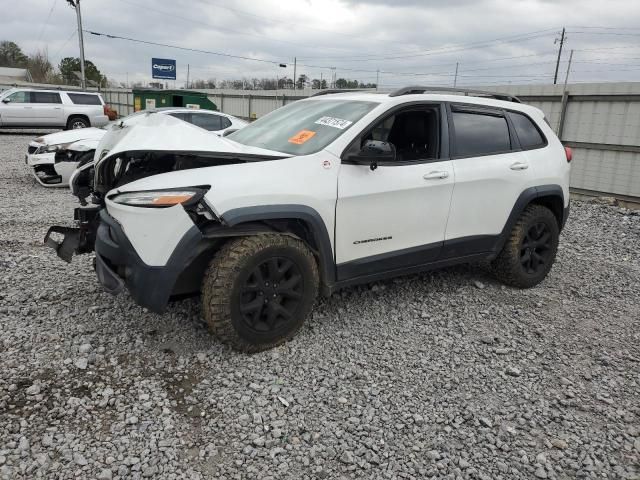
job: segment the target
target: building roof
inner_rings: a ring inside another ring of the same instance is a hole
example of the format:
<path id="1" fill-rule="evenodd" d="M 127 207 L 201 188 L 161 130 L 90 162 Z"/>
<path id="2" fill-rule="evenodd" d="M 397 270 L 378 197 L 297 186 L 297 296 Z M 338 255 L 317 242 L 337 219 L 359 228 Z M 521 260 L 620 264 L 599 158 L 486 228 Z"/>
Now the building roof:
<path id="1" fill-rule="evenodd" d="M 30 73 L 28 69 L 16 68 L 4 67 L 0 67 L 0 80 L 5 81 L 14 81 L 18 80 L 31 82 L 33 81 Z"/>

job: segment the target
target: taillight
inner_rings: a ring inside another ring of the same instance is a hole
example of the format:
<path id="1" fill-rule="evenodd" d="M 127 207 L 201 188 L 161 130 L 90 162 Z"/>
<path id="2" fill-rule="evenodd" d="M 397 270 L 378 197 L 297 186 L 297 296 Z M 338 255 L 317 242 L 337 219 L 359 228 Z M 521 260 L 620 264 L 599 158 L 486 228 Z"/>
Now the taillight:
<path id="1" fill-rule="evenodd" d="M 570 163 L 572 160 L 572 154 L 573 156 L 572 149 L 569 147 L 565 146 L 564 148 L 566 156 L 567 163 Z"/>
<path id="2" fill-rule="evenodd" d="M 105 104 L 103 106 L 103 111 L 104 115 L 108 115 L 109 110 L 109 106 Z"/>

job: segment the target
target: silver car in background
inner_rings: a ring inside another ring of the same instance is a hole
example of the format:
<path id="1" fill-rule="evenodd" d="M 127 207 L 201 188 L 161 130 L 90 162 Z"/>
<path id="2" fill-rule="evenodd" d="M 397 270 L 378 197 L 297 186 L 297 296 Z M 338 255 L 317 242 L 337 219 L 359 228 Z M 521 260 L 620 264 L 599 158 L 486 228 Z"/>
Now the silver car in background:
<path id="1" fill-rule="evenodd" d="M 107 107 L 100 94 L 93 92 L 50 90 L 44 90 L 25 88 L 13 88 L 0 93 L 0 128 L 61 128 L 66 130 L 91 127 L 100 127 L 108 124 Z"/>
<path id="2" fill-rule="evenodd" d="M 36 138 L 29 143 L 28 150 L 25 156 L 25 162 L 38 182 L 44 187 L 68 187 L 71 174 L 80 166 L 92 160 L 94 152 L 100 141 L 110 128 L 121 128 L 125 125 L 132 126 L 137 122 L 154 113 L 169 115 L 192 124 L 219 136 L 237 130 L 246 126 L 247 122 L 233 116 L 216 111 L 201 109 L 193 109 L 181 107 L 167 107 L 163 108 L 142 110 L 119 120 L 104 128 L 88 128 L 77 130 L 58 132 Z"/>

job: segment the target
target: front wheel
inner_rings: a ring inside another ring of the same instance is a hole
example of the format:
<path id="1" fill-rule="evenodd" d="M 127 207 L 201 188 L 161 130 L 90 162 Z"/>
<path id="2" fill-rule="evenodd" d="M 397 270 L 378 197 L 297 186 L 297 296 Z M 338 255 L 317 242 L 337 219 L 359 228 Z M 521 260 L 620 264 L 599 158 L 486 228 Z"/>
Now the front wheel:
<path id="1" fill-rule="evenodd" d="M 225 244 L 214 257 L 205 273 L 202 289 L 203 315 L 212 333 L 235 349 L 246 352 L 257 352 L 280 344 L 292 338 L 300 328 L 313 305 L 318 291 L 319 276 L 315 258 L 303 242 L 297 238 L 285 235 L 267 234 L 234 239 Z"/>
<path id="2" fill-rule="evenodd" d="M 547 275 L 551 268 L 557 252 L 559 237 L 559 228 L 555 215 L 546 207 L 534 204 L 527 207 L 514 226 L 501 252 L 492 264 L 495 275 L 505 284 L 521 288 L 530 288 L 541 282 Z"/>

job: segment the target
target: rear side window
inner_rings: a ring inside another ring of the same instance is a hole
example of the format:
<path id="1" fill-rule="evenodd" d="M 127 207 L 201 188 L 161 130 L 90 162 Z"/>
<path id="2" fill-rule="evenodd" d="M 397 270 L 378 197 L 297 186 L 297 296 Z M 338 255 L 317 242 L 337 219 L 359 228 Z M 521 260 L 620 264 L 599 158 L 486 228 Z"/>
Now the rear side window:
<path id="1" fill-rule="evenodd" d="M 520 113 L 510 112 L 509 115 L 514 127 L 517 136 L 522 148 L 525 149 L 529 149 L 538 148 L 546 145 L 546 141 L 537 127 L 529 117 Z"/>
<path id="2" fill-rule="evenodd" d="M 102 105 L 102 103 L 97 95 L 83 94 L 71 93 L 67 93 L 68 96 L 74 104 L 89 105 Z"/>
<path id="3" fill-rule="evenodd" d="M 209 131 L 214 131 L 221 130 L 221 123 L 219 115 L 210 114 L 206 114 L 192 113 L 191 116 L 192 116 L 191 123 L 199 127 Z"/>
<path id="4" fill-rule="evenodd" d="M 492 115 L 487 113 L 454 111 L 452 113 L 455 134 L 454 149 L 456 156 L 478 156 L 501 152 L 505 152 L 511 150 L 511 145 L 508 126 L 506 119 L 500 115 Z"/>
<path id="5" fill-rule="evenodd" d="M 232 125 L 231 121 L 227 118 L 225 117 L 220 117 L 221 129 L 225 129 L 231 126 Z"/>
<path id="6" fill-rule="evenodd" d="M 57 104 L 61 103 L 60 93 L 46 92 L 40 92 L 32 91 L 31 94 L 31 103 L 53 103 Z"/>
<path id="7" fill-rule="evenodd" d="M 181 120 L 189 122 L 189 113 L 183 113 L 176 112 L 172 113 L 167 114 Z"/>

